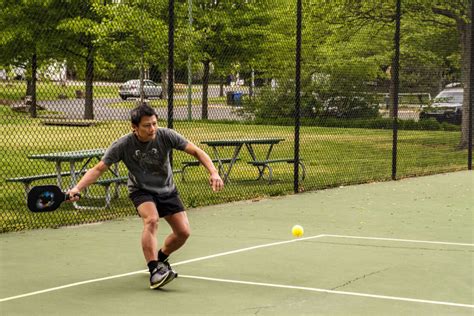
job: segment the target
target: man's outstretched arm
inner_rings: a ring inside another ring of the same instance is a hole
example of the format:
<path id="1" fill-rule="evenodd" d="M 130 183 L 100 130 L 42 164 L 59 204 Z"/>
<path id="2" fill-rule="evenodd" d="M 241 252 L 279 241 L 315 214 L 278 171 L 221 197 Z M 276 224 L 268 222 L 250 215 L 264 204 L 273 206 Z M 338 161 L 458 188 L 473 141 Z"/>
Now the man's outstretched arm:
<path id="1" fill-rule="evenodd" d="M 71 198 L 70 201 L 75 201 L 79 200 L 79 197 L 75 196 L 75 195 L 79 193 L 90 185 L 97 181 L 97 180 L 108 168 L 108 166 L 102 161 L 100 161 L 100 162 L 86 172 L 79 182 L 71 189 L 67 192 Z"/>
<path id="2" fill-rule="evenodd" d="M 209 171 L 210 175 L 209 181 L 210 185 L 215 192 L 220 190 L 223 188 L 224 184 L 220 176 L 211 159 L 208 154 L 194 144 L 189 142 L 186 146 L 184 150 L 187 153 L 193 156 Z"/>

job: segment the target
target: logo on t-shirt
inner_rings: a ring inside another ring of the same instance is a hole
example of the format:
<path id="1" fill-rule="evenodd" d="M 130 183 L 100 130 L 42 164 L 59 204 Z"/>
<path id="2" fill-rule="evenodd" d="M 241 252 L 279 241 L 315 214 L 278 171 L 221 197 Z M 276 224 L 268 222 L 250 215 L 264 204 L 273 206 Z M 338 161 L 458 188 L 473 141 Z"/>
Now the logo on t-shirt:
<path id="1" fill-rule="evenodd" d="M 154 175 L 167 175 L 167 169 L 166 163 L 167 157 L 160 155 L 156 148 L 152 148 L 151 150 L 145 152 L 139 151 L 141 150 L 136 150 L 134 154 L 134 158 L 138 163 L 144 172 L 150 173 Z"/>

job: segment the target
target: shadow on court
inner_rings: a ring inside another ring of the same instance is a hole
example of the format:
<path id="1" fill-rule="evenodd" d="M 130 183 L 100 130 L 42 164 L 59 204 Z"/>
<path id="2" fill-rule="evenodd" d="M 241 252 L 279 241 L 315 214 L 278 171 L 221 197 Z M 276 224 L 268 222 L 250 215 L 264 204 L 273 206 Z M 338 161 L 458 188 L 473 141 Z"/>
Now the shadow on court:
<path id="1" fill-rule="evenodd" d="M 148 290 L 148 277 L 140 246 L 141 220 L 135 217 L 93 225 L 13 233 L 0 235 L 1 254 L 0 269 L 0 310 L 2 315 L 109 315 L 143 315 L 148 314 L 187 315 L 257 315 L 401 315 L 406 314 L 429 315 L 472 315 L 474 311 L 473 245 L 474 173 L 466 171 L 390 182 L 359 185 L 262 200 L 241 202 L 189 210 L 192 235 L 185 247 L 171 257 L 171 263 L 180 274 L 179 278 L 160 290 Z M 305 227 L 305 235 L 301 238 L 292 238 L 290 230 L 295 223 Z M 164 220 L 159 226 L 159 243 L 170 230 Z"/>

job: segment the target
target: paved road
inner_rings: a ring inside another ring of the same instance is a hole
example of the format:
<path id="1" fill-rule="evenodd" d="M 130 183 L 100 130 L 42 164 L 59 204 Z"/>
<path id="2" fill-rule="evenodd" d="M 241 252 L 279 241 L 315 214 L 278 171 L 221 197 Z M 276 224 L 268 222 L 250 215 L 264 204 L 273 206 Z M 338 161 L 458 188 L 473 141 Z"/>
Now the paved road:
<path id="1" fill-rule="evenodd" d="M 98 99 L 94 100 L 94 118 L 97 120 L 129 120 L 130 108 L 119 108 L 109 107 L 107 104 L 123 102 L 120 98 L 111 98 L 109 99 Z M 68 118 L 75 119 L 82 119 L 84 114 L 84 99 L 69 99 L 67 100 L 41 101 L 39 104 L 49 110 L 59 112 L 63 114 Z M 238 115 L 236 107 L 224 105 L 211 105 L 208 110 L 208 118 L 211 120 L 243 120 L 242 116 Z M 399 118 L 402 120 L 413 120 L 418 121 L 419 117 L 418 111 L 414 110 L 399 110 Z M 188 110 L 186 106 L 174 106 L 174 118 L 178 120 L 185 120 L 188 116 Z M 202 106 L 192 106 L 192 119 L 195 120 L 201 119 Z M 160 107 L 156 109 L 159 119 L 167 119 L 167 107 Z M 381 113 L 382 117 L 389 118 L 388 111 L 382 110 Z M 178 95 L 176 99 L 182 99 L 186 96 Z"/>
<path id="2" fill-rule="evenodd" d="M 129 120 L 130 109 L 124 108 L 117 108 L 106 106 L 111 103 L 117 103 L 123 101 L 119 98 L 115 98 L 111 99 L 98 99 L 94 100 L 94 118 L 97 120 Z M 63 114 L 68 118 L 75 119 L 82 119 L 84 114 L 84 99 L 69 99 L 67 100 L 43 101 L 38 104 L 43 107 L 44 107 L 48 110 L 59 112 Z M 212 120 L 226 119 L 233 120 L 242 120 L 243 118 L 236 113 L 236 108 L 231 106 L 223 105 L 214 106 L 209 106 L 208 113 L 208 118 Z M 188 110 L 186 106 L 174 106 L 174 118 L 178 120 L 188 119 Z M 201 119 L 201 106 L 192 106 L 192 119 Z M 159 118 L 163 119 L 167 119 L 167 108 L 160 107 L 156 109 Z"/>

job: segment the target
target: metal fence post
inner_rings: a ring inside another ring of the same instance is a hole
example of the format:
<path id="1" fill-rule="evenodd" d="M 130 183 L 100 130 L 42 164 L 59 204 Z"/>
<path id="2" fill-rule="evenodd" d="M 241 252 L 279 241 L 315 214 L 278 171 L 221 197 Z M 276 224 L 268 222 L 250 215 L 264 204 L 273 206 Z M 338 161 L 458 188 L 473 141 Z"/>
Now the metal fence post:
<path id="1" fill-rule="evenodd" d="M 168 29 L 168 128 L 173 128 L 173 103 L 174 81 L 174 0 L 169 0 Z"/>
<path id="2" fill-rule="evenodd" d="M 301 54 L 302 12 L 302 0 L 297 0 L 297 10 L 296 33 L 296 44 L 295 87 L 295 123 L 294 146 L 294 193 L 298 193 L 299 189 L 299 149 L 300 127 L 300 114 L 301 86 Z"/>
<path id="3" fill-rule="evenodd" d="M 395 51 L 394 55 L 393 64 L 393 71 L 394 73 L 393 78 L 394 82 L 393 105 L 393 130 L 392 165 L 392 180 L 396 180 L 397 170 L 397 156 L 398 134 L 398 111 L 399 79 L 399 65 L 400 43 L 400 31 L 401 9 L 401 0 L 397 0 L 396 5 L 395 27 L 394 44 Z"/>
<path id="4" fill-rule="evenodd" d="M 472 170 L 472 142 L 473 114 L 474 92 L 474 41 L 472 40 L 472 36 L 474 33 L 474 21 L 473 23 L 474 15 L 474 5 L 471 3 L 471 30 L 470 53 L 470 81 L 469 86 L 470 84 L 469 105 L 469 112 L 468 125 L 469 123 L 468 132 L 468 170 Z"/>
<path id="5" fill-rule="evenodd" d="M 169 25 L 168 32 L 168 107 L 167 128 L 173 128 L 173 108 L 174 76 L 174 26 L 174 0 L 169 0 L 169 4 L 168 25 Z M 173 152 L 171 152 L 169 157 L 170 161 L 171 167 L 173 167 Z"/>

